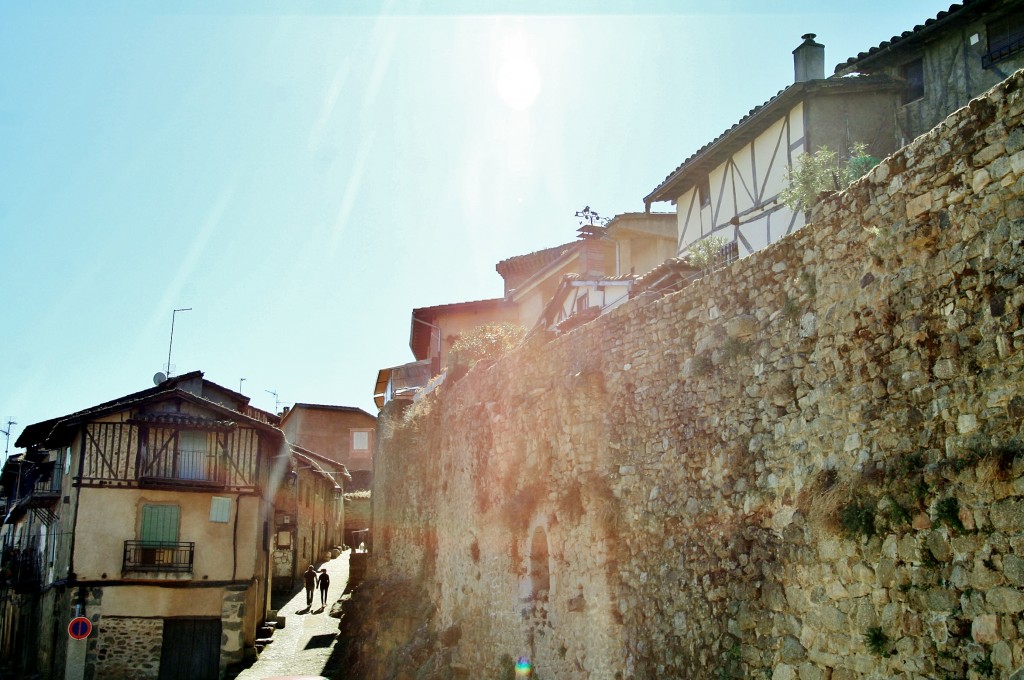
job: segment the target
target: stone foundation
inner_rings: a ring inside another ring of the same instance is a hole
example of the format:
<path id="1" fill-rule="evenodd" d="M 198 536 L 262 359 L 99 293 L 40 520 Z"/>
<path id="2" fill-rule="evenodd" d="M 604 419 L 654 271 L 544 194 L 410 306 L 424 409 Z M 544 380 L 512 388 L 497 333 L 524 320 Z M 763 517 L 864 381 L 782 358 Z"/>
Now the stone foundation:
<path id="1" fill-rule="evenodd" d="M 108 680 L 145 680 L 159 677 L 163 629 L 163 619 L 128 617 L 105 617 L 93 630 L 95 662 L 94 678 Z"/>

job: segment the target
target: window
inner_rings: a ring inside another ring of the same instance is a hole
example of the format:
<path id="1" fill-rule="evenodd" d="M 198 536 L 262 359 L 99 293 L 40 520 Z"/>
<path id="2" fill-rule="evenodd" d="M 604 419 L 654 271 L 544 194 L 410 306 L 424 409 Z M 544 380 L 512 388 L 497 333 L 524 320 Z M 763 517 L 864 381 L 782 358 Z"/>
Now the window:
<path id="1" fill-rule="evenodd" d="M 179 542 L 180 510 L 179 505 L 163 504 L 145 504 L 140 507 L 139 515 L 138 540 L 125 540 L 122 572 L 147 571 L 189 573 L 193 570 L 194 544 Z"/>
<path id="2" fill-rule="evenodd" d="M 147 544 L 176 543 L 178 539 L 180 516 L 180 508 L 176 505 L 152 505 L 148 504 L 143 506 L 140 527 L 140 540 Z"/>
<path id="3" fill-rule="evenodd" d="M 1024 16 L 1009 14 L 987 25 L 988 45 L 988 53 L 982 57 L 982 66 L 987 69 L 995 63 L 1016 54 L 1024 49 Z"/>
<path id="4" fill-rule="evenodd" d="M 903 96 L 902 103 L 906 104 L 923 98 L 925 93 L 924 78 L 923 59 L 919 58 L 903 65 L 901 69 L 901 76 L 906 82 L 906 88 Z"/>
<path id="5" fill-rule="evenodd" d="M 710 206 L 711 202 L 710 190 L 710 186 L 708 177 L 704 177 L 699 185 L 698 190 L 701 208 Z"/>
<path id="6" fill-rule="evenodd" d="M 183 430 L 179 432 L 178 453 L 178 473 L 177 478 L 191 480 L 203 480 L 208 479 L 207 461 L 208 457 L 207 436 L 206 432 L 194 430 Z"/>
<path id="7" fill-rule="evenodd" d="M 359 453 L 368 454 L 370 449 L 370 430 L 353 430 L 351 433 L 351 449 L 353 453 Z"/>
<path id="8" fill-rule="evenodd" d="M 138 566 L 156 568 L 165 564 L 174 562 L 175 547 L 178 541 L 180 514 L 180 508 L 176 505 L 143 505 L 139 536 L 140 540 L 134 558 Z"/>
<path id="9" fill-rule="evenodd" d="M 141 436 L 141 448 L 142 460 L 139 471 L 140 478 L 156 480 L 185 480 L 205 483 L 210 482 L 223 483 L 224 471 L 217 453 L 217 433 L 204 430 L 149 427 Z"/>
<path id="10" fill-rule="evenodd" d="M 230 521 L 231 499 L 226 497 L 214 497 L 211 499 L 210 522 L 226 523 Z"/>

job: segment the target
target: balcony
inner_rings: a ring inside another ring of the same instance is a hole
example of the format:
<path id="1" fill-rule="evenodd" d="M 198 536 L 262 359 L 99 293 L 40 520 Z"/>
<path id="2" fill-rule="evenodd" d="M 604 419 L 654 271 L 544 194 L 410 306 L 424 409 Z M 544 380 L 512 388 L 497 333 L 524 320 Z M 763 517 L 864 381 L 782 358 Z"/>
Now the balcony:
<path id="1" fill-rule="evenodd" d="M 143 458 L 140 468 L 140 481 L 160 485 L 191 485 L 219 487 L 226 485 L 227 472 L 220 455 L 204 450 L 178 450 L 165 452 L 155 456 Z"/>
<path id="2" fill-rule="evenodd" d="M 195 542 L 161 542 L 130 540 L 125 540 L 122 573 L 139 572 L 154 572 L 183 574 L 192 572 Z"/>
<path id="3" fill-rule="evenodd" d="M 37 592 L 41 583 L 41 564 L 37 548 L 37 543 L 34 539 L 23 544 L 12 545 L 4 547 L 0 561 L 0 589 L 10 589 L 17 593 Z"/>

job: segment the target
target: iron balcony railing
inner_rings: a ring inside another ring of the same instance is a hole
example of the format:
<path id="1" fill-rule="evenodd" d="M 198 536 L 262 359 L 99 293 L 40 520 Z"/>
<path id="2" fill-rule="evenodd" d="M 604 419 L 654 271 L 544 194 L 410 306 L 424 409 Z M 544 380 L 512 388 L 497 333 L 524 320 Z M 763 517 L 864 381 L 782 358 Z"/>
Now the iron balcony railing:
<path id="1" fill-rule="evenodd" d="M 162 542 L 131 540 L 125 540 L 122 572 L 156 572 L 191 573 L 193 569 L 194 552 L 195 542 Z"/>
<path id="2" fill-rule="evenodd" d="M 163 453 L 150 458 L 144 458 L 141 475 L 144 479 L 164 481 L 201 483 L 223 485 L 226 480 L 226 470 L 220 455 L 203 450 L 179 450 Z"/>
<path id="3" fill-rule="evenodd" d="M 0 590 L 9 588 L 19 593 L 32 592 L 39 588 L 41 581 L 41 563 L 38 551 L 38 539 L 34 537 L 28 540 L 19 541 L 13 544 L 5 545 L 0 553 Z"/>

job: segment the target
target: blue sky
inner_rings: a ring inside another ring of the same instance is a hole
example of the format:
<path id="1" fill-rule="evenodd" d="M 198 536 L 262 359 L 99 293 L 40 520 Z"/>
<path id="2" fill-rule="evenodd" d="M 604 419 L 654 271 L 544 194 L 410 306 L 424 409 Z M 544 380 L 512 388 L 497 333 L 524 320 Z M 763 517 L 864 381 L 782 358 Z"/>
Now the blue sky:
<path id="1" fill-rule="evenodd" d="M 373 413 L 372 390 L 378 368 L 409 362 L 409 313 L 416 307 L 501 296 L 497 261 L 568 241 L 575 237 L 575 212 L 588 204 L 605 216 L 643 210 L 642 198 L 684 159 L 792 81 L 792 51 L 808 31 L 826 46 L 826 69 L 947 9 L 949 2 L 707 1 L 491 3 L 464 2 L 272 2 L 75 4 L 6 2 L 0 6 L 0 427 L 13 417 L 15 437 L 26 425 L 146 388 L 166 361 L 173 308 L 193 308 L 176 316 L 173 359 L 176 374 L 198 369 L 219 384 L 244 392 L 261 409 L 303 401 L 358 406 Z"/>

